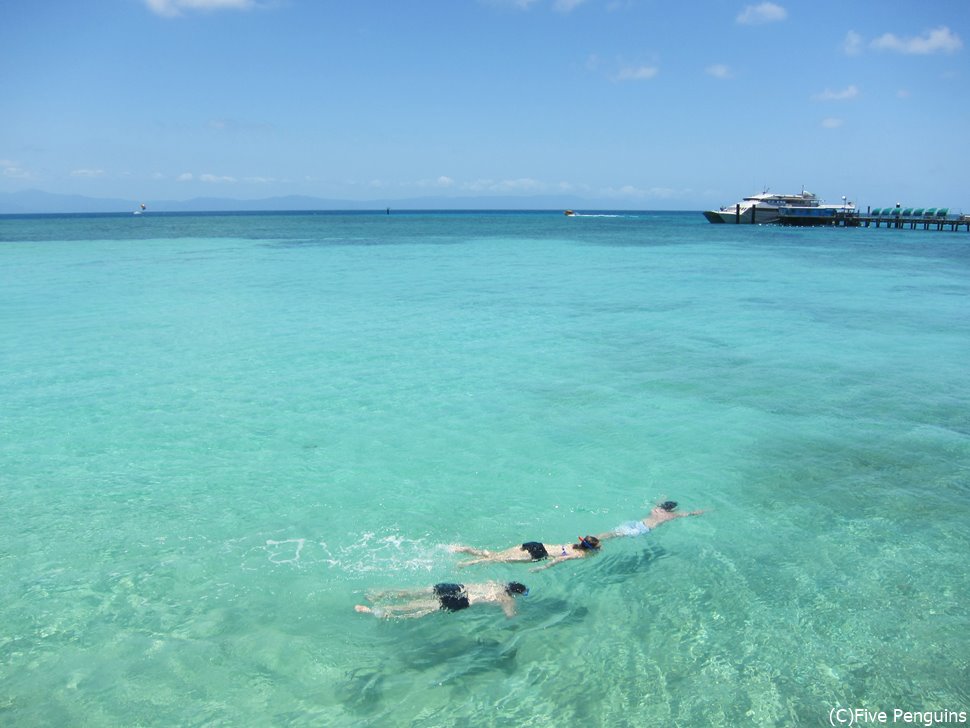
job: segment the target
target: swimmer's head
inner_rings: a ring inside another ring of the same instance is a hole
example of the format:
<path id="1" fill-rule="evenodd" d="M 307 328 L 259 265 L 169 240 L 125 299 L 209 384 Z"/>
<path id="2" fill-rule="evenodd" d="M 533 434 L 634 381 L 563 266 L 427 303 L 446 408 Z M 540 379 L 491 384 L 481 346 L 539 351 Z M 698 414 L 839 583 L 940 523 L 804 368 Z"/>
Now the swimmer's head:
<path id="1" fill-rule="evenodd" d="M 667 512 L 671 512 L 677 508 L 677 502 L 671 501 L 665 501 L 659 505 L 659 508 Z"/>
<path id="2" fill-rule="evenodd" d="M 509 582 L 505 588 L 506 593 L 511 596 L 514 596 L 518 594 L 525 596 L 529 596 L 529 589 L 524 585 L 518 582 Z"/>
<path id="3" fill-rule="evenodd" d="M 594 536 L 587 535 L 586 537 L 578 536 L 579 542 L 575 547 L 576 548 L 584 550 L 594 550 L 599 548 L 600 542 L 598 538 Z"/>

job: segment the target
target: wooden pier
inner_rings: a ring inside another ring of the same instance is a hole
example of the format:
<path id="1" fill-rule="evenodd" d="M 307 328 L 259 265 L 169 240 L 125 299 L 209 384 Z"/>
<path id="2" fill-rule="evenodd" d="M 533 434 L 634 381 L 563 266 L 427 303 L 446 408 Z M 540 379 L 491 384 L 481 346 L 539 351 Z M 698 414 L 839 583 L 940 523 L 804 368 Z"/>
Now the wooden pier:
<path id="1" fill-rule="evenodd" d="M 944 231 L 957 231 L 963 229 L 970 233 L 970 214 L 950 215 L 947 209 L 937 210 L 932 208 L 928 210 L 919 209 L 879 208 L 862 213 L 856 210 L 833 210 L 830 215 L 818 216 L 806 216 L 796 208 L 783 208 L 778 221 L 782 225 L 797 226 L 869 227 L 892 229 L 916 229 Z"/>
<path id="2" fill-rule="evenodd" d="M 956 231 L 963 227 L 970 233 L 970 216 L 963 216 L 940 220 L 921 218 L 906 218 L 902 217 L 891 219 L 875 216 L 858 216 L 855 221 L 847 220 L 845 224 L 849 226 L 880 227 L 884 222 L 886 227 L 900 229 L 905 228 L 914 229 L 921 228 L 925 230 L 935 229 L 941 231 L 945 230 Z"/>

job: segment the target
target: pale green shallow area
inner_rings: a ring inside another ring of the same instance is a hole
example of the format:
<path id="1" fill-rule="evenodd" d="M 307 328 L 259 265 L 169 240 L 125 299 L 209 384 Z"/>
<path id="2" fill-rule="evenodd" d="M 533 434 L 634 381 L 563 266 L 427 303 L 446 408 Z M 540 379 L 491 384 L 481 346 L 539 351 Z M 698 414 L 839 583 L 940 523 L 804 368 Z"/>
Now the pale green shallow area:
<path id="1" fill-rule="evenodd" d="M 708 225 L 700 215 L 660 214 L 565 218 L 557 214 L 460 214 L 0 218 L 0 725 L 214 725 L 827 725 L 832 707 L 970 710 L 967 554 L 970 550 L 970 235 L 918 231 L 832 230 Z M 451 542 L 501 549 L 526 540 L 566 541 L 643 515 L 661 497 L 708 511 L 638 538 L 609 541 L 597 557 L 532 574 L 524 564 L 457 568 Z M 487 607 L 411 621 L 381 621 L 352 611 L 367 589 L 516 578 L 533 588 L 513 620 Z"/>

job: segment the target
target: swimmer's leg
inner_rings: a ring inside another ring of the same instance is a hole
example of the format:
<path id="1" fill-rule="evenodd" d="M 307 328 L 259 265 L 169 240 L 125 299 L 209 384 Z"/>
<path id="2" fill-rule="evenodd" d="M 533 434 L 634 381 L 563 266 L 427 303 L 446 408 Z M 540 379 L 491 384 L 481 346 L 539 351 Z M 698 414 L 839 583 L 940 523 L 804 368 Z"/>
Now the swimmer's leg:
<path id="1" fill-rule="evenodd" d="M 360 613 L 372 614 L 378 618 L 387 619 L 397 618 L 404 619 L 416 618 L 428 615 L 440 609 L 440 603 L 436 600 L 429 600 L 425 599 L 399 605 L 372 608 L 361 605 L 356 605 L 354 610 Z"/>
<path id="2" fill-rule="evenodd" d="M 413 589 L 393 590 L 370 590 L 364 593 L 368 600 L 373 602 L 385 598 L 394 598 L 417 597 L 426 596 L 434 591 L 430 588 Z"/>
<path id="3" fill-rule="evenodd" d="M 448 547 L 451 552 L 458 553 L 463 553 L 481 557 L 486 557 L 490 555 L 490 551 L 457 544 L 453 544 Z"/>
<path id="4" fill-rule="evenodd" d="M 416 602 L 409 605 L 405 605 L 401 608 L 397 610 L 393 610 L 385 616 L 389 618 L 394 617 L 405 619 L 419 618 L 439 611 L 441 607 L 439 602 L 436 600 L 432 602 Z"/>
<path id="5" fill-rule="evenodd" d="M 457 563 L 457 567 L 461 568 L 494 560 L 494 559 L 486 557 L 482 558 L 459 562 Z"/>

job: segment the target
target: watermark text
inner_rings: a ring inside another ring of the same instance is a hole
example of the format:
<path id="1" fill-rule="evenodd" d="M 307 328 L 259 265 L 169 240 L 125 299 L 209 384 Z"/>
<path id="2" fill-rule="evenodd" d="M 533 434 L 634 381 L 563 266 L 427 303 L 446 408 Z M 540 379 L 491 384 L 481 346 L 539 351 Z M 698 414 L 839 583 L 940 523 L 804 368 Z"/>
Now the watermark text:
<path id="1" fill-rule="evenodd" d="M 916 725 L 930 728 L 934 726 L 963 725 L 968 724 L 968 712 L 951 710 L 914 711 L 895 708 L 888 710 L 875 710 L 867 708 L 852 708 L 839 706 L 831 709 L 828 716 L 830 725 L 834 727 L 862 725 Z"/>

